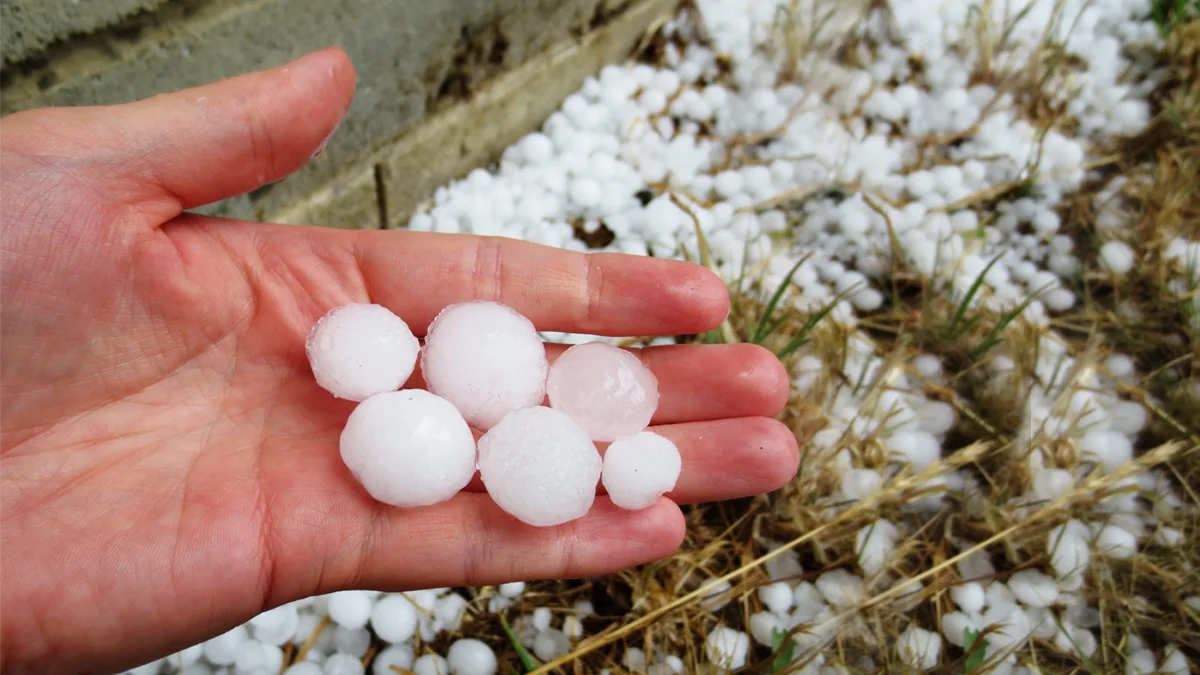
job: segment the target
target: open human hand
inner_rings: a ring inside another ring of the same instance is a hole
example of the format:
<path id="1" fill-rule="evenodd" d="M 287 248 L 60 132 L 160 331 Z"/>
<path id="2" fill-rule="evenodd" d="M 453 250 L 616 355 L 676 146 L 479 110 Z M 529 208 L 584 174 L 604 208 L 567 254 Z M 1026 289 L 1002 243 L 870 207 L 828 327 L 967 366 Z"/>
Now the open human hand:
<path id="1" fill-rule="evenodd" d="M 661 400 L 653 425 L 680 447 L 684 466 L 676 489 L 648 510 L 625 512 L 601 497 L 586 517 L 551 529 L 527 527 L 499 510 L 476 483 L 446 503 L 419 509 L 398 509 L 374 502 L 351 476 L 338 455 L 338 436 L 354 404 L 335 399 L 315 384 L 303 350 L 306 332 L 330 307 L 351 302 L 377 302 L 399 314 L 420 334 L 442 306 L 469 299 L 499 300 L 525 314 L 542 330 L 615 335 L 681 334 L 707 330 L 723 321 L 729 301 L 721 281 L 701 267 L 679 262 L 610 254 L 587 255 L 498 238 L 270 225 L 199 216 L 184 211 L 279 180 L 308 161 L 340 122 L 352 98 L 356 77 L 345 53 L 328 49 L 275 69 L 122 106 L 39 110 L 13 114 L 0 122 L 1 245 L 0 493 L 0 672 L 105 672 L 140 664 L 216 635 L 271 607 L 306 596 L 351 588 L 396 590 L 598 575 L 669 555 L 684 539 L 684 521 L 677 504 L 746 496 L 778 488 L 793 476 L 798 460 L 795 438 L 773 418 L 788 396 L 787 375 L 772 354 L 752 345 L 668 346 L 639 352 L 659 380 Z"/>

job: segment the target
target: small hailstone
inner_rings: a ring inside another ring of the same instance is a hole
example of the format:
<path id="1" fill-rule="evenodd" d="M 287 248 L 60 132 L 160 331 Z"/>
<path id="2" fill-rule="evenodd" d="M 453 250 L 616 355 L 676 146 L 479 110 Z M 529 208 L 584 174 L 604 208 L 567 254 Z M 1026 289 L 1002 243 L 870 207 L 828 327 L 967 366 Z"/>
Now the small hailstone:
<path id="1" fill-rule="evenodd" d="M 437 599 L 434 606 L 434 618 L 448 631 L 457 631 L 461 625 L 468 602 L 464 597 L 456 593 L 449 593 Z"/>
<path id="2" fill-rule="evenodd" d="M 365 628 L 350 629 L 344 626 L 339 626 L 334 633 L 334 644 L 337 651 L 360 658 L 366 653 L 370 646 L 371 639 L 370 632 Z"/>
<path id="3" fill-rule="evenodd" d="M 1169 645 L 1163 649 L 1163 660 L 1160 668 L 1160 672 L 1166 675 L 1188 675 L 1191 671 L 1186 657 L 1180 649 L 1173 645 Z"/>
<path id="4" fill-rule="evenodd" d="M 291 639 L 299 625 L 299 614 L 295 605 L 287 604 L 261 613 L 249 622 L 254 638 L 260 642 L 280 647 Z"/>
<path id="5" fill-rule="evenodd" d="M 637 647 L 630 647 L 625 652 L 622 658 L 622 665 L 629 670 L 634 672 L 642 670 L 646 667 L 646 658 L 643 650 Z"/>
<path id="6" fill-rule="evenodd" d="M 945 613 L 941 619 L 942 632 L 948 642 L 958 647 L 965 647 L 964 639 L 967 629 L 973 630 L 980 630 L 976 620 L 963 611 Z"/>
<path id="7" fill-rule="evenodd" d="M 1090 530 L 1081 522 L 1077 520 L 1072 520 L 1067 523 L 1053 528 L 1048 536 L 1047 549 L 1051 557 L 1051 564 L 1061 579 L 1072 573 L 1085 571 L 1089 561 L 1089 548 Z"/>
<path id="8" fill-rule="evenodd" d="M 248 633 L 245 626 L 241 625 L 234 628 L 205 642 L 203 650 L 204 656 L 212 665 L 223 666 L 233 665 L 236 659 L 239 646 L 248 639 Z"/>
<path id="9" fill-rule="evenodd" d="M 777 615 L 768 611 L 753 613 L 749 618 L 748 629 L 755 642 L 763 646 L 771 647 L 776 630 L 784 630 L 784 625 Z"/>
<path id="10" fill-rule="evenodd" d="M 849 500 L 860 500 L 866 497 L 876 490 L 882 482 L 882 476 L 876 471 L 869 469 L 852 469 L 842 474 L 841 487 L 842 494 Z"/>
<path id="11" fill-rule="evenodd" d="M 982 584 L 975 582 L 969 582 L 955 586 L 950 589 L 950 597 L 962 612 L 969 614 L 978 613 L 982 610 L 986 602 L 985 592 Z"/>
<path id="12" fill-rule="evenodd" d="M 579 638 L 583 636 L 584 630 L 583 624 L 579 617 L 572 615 L 564 617 L 562 630 L 569 638 Z"/>
<path id="13" fill-rule="evenodd" d="M 871 576 L 876 575 L 885 568 L 888 557 L 895 548 L 895 541 L 900 532 L 890 521 L 882 519 L 863 527 L 856 533 L 855 544 L 855 551 L 860 568 L 867 574 Z"/>
<path id="14" fill-rule="evenodd" d="M 785 582 L 776 582 L 760 586 L 757 590 L 758 598 L 769 611 L 778 614 L 786 613 L 791 607 L 793 603 L 793 591 L 791 586 Z"/>
<path id="15" fill-rule="evenodd" d="M 1124 528 L 1109 524 L 1102 527 L 1096 538 L 1096 550 L 1111 557 L 1125 559 L 1132 557 L 1137 551 L 1137 539 L 1135 535 Z"/>
<path id="16" fill-rule="evenodd" d="M 844 569 L 836 569 L 823 573 L 816 581 L 816 586 L 828 603 L 838 607 L 847 607 L 855 605 L 862 601 L 865 595 L 865 585 L 863 579 Z"/>
<path id="17" fill-rule="evenodd" d="M 569 195 L 572 201 L 577 205 L 586 208 L 597 206 L 601 201 L 603 196 L 603 191 L 599 182 L 593 178 L 587 177 L 580 177 L 572 181 L 569 190 Z"/>
<path id="18" fill-rule="evenodd" d="M 658 404 L 657 379 L 632 352 L 601 342 L 591 342 L 573 346 L 564 352 L 550 367 L 546 387 L 551 407 L 566 413 L 579 423 L 594 441 L 611 441 L 638 433 L 648 426 Z"/>
<path id="19" fill-rule="evenodd" d="M 372 594 L 366 591 L 341 591 L 327 595 L 327 606 L 330 619 L 338 625 L 352 629 L 365 627 L 371 617 L 373 602 Z"/>
<path id="20" fill-rule="evenodd" d="M 260 669 L 265 669 L 270 657 L 266 650 L 268 646 L 256 640 L 246 640 L 237 647 L 234 663 L 234 672 L 240 675 L 249 675 Z M 282 663 L 282 653 L 279 659 Z"/>
<path id="21" fill-rule="evenodd" d="M 1127 659 L 1125 671 L 1127 675 L 1147 675 L 1158 672 L 1158 667 L 1154 653 L 1146 649 L 1137 649 L 1131 651 Z"/>
<path id="22" fill-rule="evenodd" d="M 1111 408 L 1109 412 L 1110 423 L 1113 430 L 1123 434 L 1135 434 L 1145 426 L 1147 418 L 1146 409 L 1138 403 L 1131 401 L 1117 401 Z"/>
<path id="23" fill-rule="evenodd" d="M 479 640 L 473 639 L 459 639 L 450 646 L 447 657 L 451 675 L 494 675 L 498 667 L 497 659 L 491 647 Z"/>
<path id="24" fill-rule="evenodd" d="M 501 596 L 508 598 L 515 598 L 519 597 L 524 593 L 526 585 L 525 582 L 511 582 L 502 584 L 498 587 L 498 591 Z"/>
<path id="25" fill-rule="evenodd" d="M 1056 581 L 1038 570 L 1026 569 L 1013 574 L 1008 581 L 1008 587 L 1019 602 L 1032 607 L 1046 607 L 1051 605 L 1059 598 L 1059 588 Z"/>
<path id="26" fill-rule="evenodd" d="M 729 592 L 732 587 L 729 581 L 725 580 L 715 581 L 707 580 L 701 584 L 701 588 L 706 588 L 703 594 L 703 598 L 700 602 L 701 607 L 710 612 L 715 612 L 729 603 L 732 598 Z"/>
<path id="27" fill-rule="evenodd" d="M 484 430 L 490 429 L 511 412 L 541 404 L 545 397 L 545 386 L 548 369 L 544 346 L 534 326 L 528 319 L 511 308 L 496 302 L 472 301 L 451 305 L 442 310 L 429 326 L 421 361 L 422 372 L 429 390 L 451 402 L 471 425 Z"/>
<path id="28" fill-rule="evenodd" d="M 320 664 L 310 661 L 301 661 L 290 666 L 285 670 L 283 675 L 323 675 L 323 671 Z"/>
<path id="29" fill-rule="evenodd" d="M 395 675 L 396 671 L 392 669 L 393 666 L 404 669 L 410 669 L 413 663 L 414 657 L 412 646 L 408 644 L 394 645 L 384 649 L 375 656 L 372 665 L 372 675 Z"/>
<path id="30" fill-rule="evenodd" d="M 1134 252 L 1128 245 L 1120 241 L 1110 241 L 1101 246 L 1099 254 L 1101 264 L 1105 269 L 1114 274 L 1121 275 L 1127 273 L 1134 265 Z"/>
<path id="31" fill-rule="evenodd" d="M 643 431 L 632 436 L 614 441 L 607 449 L 603 457 L 602 474 L 603 485 L 614 504 L 624 509 L 639 510 L 651 506 L 665 493 L 674 488 L 681 470 L 681 458 L 677 448 L 670 440 L 652 432 Z"/>
<path id="32" fill-rule="evenodd" d="M 899 461 L 911 464 L 914 473 L 922 471 L 941 457 L 941 443 L 931 434 L 924 431 L 906 431 L 894 434 L 887 438 L 885 443 L 891 453 L 898 456 Z"/>
<path id="33" fill-rule="evenodd" d="M 450 675 L 449 665 L 446 659 L 440 655 L 436 654 L 427 654 L 417 658 L 413 665 L 412 670 L 415 675 Z"/>
<path id="34" fill-rule="evenodd" d="M 1184 541 L 1183 533 L 1177 529 L 1169 527 L 1162 527 L 1154 533 L 1154 542 L 1165 547 L 1177 547 Z"/>
<path id="35" fill-rule="evenodd" d="M 543 631 L 549 628 L 552 619 L 552 615 L 550 609 L 546 607 L 540 607 L 535 609 L 532 615 L 532 623 L 535 629 L 539 631 Z"/>
<path id="36" fill-rule="evenodd" d="M 353 656 L 347 653 L 343 653 L 339 652 L 331 655 L 323 661 L 322 668 L 324 675 L 363 675 L 365 669 L 359 657 Z"/>
<path id="37" fill-rule="evenodd" d="M 670 655 L 664 659 L 664 664 L 668 666 L 673 673 L 679 674 L 684 672 L 685 666 L 684 662 L 678 656 Z"/>
<path id="38" fill-rule="evenodd" d="M 914 669 L 924 671 L 934 668 L 939 661 L 941 648 L 941 636 L 936 633 L 928 631 L 911 624 L 897 639 L 897 651 L 901 659 Z"/>
<path id="39" fill-rule="evenodd" d="M 413 372 L 420 347 L 416 338 L 403 320 L 381 305 L 361 303 L 353 303 L 334 308 L 324 315 L 312 328 L 306 340 L 306 353 L 317 383 L 336 397 L 361 402 L 372 395 L 399 389 Z"/>
<path id="40" fill-rule="evenodd" d="M 341 457 L 353 475 L 375 500 L 396 506 L 409 507 L 429 505 L 447 500 L 467 486 L 475 472 L 475 440 L 465 420 L 450 402 L 426 391 L 413 389 L 379 394 L 359 404 L 348 418 L 340 439 Z"/>
<path id="41" fill-rule="evenodd" d="M 1062 469 L 1042 469 L 1033 475 L 1033 493 L 1039 500 L 1052 501 L 1069 489 L 1074 482 L 1074 479 L 1070 472 Z"/>
<path id="42" fill-rule="evenodd" d="M 918 424 L 921 430 L 934 434 L 943 434 L 949 431 L 954 425 L 957 415 L 956 410 L 950 404 L 940 401 L 926 400 L 917 409 Z"/>
<path id="43" fill-rule="evenodd" d="M 601 455 L 582 428 L 563 412 L 540 406 L 516 411 L 508 415 L 479 440 L 479 472 L 488 493 L 501 509 L 525 523 L 536 526 L 553 526 L 582 517 L 592 506 L 602 467 Z"/>
<path id="44" fill-rule="evenodd" d="M 383 597 L 373 607 L 370 614 L 370 623 L 376 634 L 383 641 L 392 644 L 402 643 L 411 639 L 417 626 L 417 612 L 411 601 L 399 594 L 392 594 Z"/>
<path id="45" fill-rule="evenodd" d="M 710 632 L 705 641 L 706 656 L 713 665 L 730 670 L 740 669 L 745 666 L 750 646 L 750 638 L 745 634 L 722 625 L 718 625 Z"/>
<path id="46" fill-rule="evenodd" d="M 533 651 L 538 658 L 545 662 L 553 661 L 566 655 L 570 649 L 570 642 L 568 637 L 560 631 L 555 629 L 547 629 L 539 632 L 534 640 Z"/>

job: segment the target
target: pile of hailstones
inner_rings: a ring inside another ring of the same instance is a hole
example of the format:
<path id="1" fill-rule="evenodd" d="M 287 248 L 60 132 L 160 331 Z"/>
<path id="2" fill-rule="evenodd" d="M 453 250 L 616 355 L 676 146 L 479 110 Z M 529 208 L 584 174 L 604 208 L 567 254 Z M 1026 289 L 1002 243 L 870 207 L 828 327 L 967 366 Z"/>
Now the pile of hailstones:
<path id="1" fill-rule="evenodd" d="M 472 301 L 449 305 L 429 325 L 423 347 L 403 319 L 378 304 L 348 304 L 332 309 L 313 326 L 305 346 L 316 382 L 336 397 L 358 402 L 340 435 L 340 456 L 355 478 L 375 500 L 399 507 L 422 507 L 448 500 L 468 485 L 477 471 L 492 500 L 504 511 L 530 526 L 552 526 L 580 518 L 590 510 L 600 481 L 616 506 L 632 510 L 646 509 L 675 486 L 682 465 L 679 453 L 672 441 L 646 430 L 658 405 L 657 380 L 633 353 L 601 342 L 574 345 L 549 366 L 544 343 L 530 320 L 513 309 L 497 302 Z M 414 371 L 419 357 L 426 389 L 402 389 Z M 611 442 L 602 458 L 595 442 Z M 476 444 L 472 426 L 484 433 Z"/>

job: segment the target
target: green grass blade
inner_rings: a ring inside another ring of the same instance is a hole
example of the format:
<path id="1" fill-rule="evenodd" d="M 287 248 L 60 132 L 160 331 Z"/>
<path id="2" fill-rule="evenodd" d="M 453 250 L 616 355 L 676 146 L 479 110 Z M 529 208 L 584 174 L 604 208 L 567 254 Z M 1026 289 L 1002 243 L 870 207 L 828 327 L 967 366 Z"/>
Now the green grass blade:
<path id="1" fill-rule="evenodd" d="M 857 288 L 858 283 L 835 296 L 833 300 L 828 303 L 809 318 L 799 332 L 777 355 L 779 359 L 784 359 L 809 342 L 811 332 L 819 322 L 825 318 L 842 299 Z"/>
<path id="2" fill-rule="evenodd" d="M 802 264 L 807 261 L 809 255 L 805 255 L 791 268 L 783 280 L 775 290 L 764 310 L 753 333 L 751 341 L 759 345 L 764 338 L 771 333 L 763 331 L 773 315 L 779 302 L 789 286 L 794 275 Z"/>
<path id="3" fill-rule="evenodd" d="M 966 654 L 966 658 L 964 664 L 964 673 L 972 673 L 982 665 L 986 656 L 986 651 L 988 644 L 986 640 L 981 638 L 982 632 L 965 626 L 964 631 L 964 650 Z"/>
<path id="4" fill-rule="evenodd" d="M 500 620 L 502 627 L 517 653 L 521 661 L 524 668 L 524 672 L 530 672 L 537 669 L 538 665 L 538 661 L 531 655 L 517 637 L 502 614 Z"/>
<path id="5" fill-rule="evenodd" d="M 992 267 L 996 265 L 1000 260 L 1002 256 L 997 256 L 991 260 L 977 276 L 959 305 L 950 323 L 948 334 L 953 337 L 960 335 L 959 326 L 969 307 L 971 302 L 978 293 L 984 282 L 985 277 Z"/>
<path id="6" fill-rule="evenodd" d="M 786 668 L 791 663 L 796 645 L 794 641 L 788 639 L 789 632 L 776 628 L 772 632 L 771 644 L 772 652 L 778 655 L 773 659 L 770 672 L 775 673 L 780 672 Z M 780 650 L 780 648 L 786 640 L 788 642 L 787 646 Z"/>

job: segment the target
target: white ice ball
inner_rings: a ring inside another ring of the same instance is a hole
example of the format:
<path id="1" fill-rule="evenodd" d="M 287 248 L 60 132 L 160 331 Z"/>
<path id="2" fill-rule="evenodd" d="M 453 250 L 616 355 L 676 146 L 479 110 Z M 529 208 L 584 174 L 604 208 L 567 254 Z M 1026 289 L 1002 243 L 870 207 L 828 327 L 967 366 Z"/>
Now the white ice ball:
<path id="1" fill-rule="evenodd" d="M 354 303 L 333 308 L 313 326 L 306 340 L 306 352 L 317 383 L 336 397 L 361 402 L 372 395 L 399 389 L 413 372 L 420 348 L 418 341 L 404 321 L 386 308 L 378 304 Z"/>
<path id="2" fill-rule="evenodd" d="M 593 440 L 610 441 L 638 433 L 648 426 L 658 403 L 657 379 L 634 354 L 602 342 L 592 342 L 573 346 L 564 352 L 549 369 L 547 391 L 551 407 L 564 412 L 581 425 Z"/>
<path id="3" fill-rule="evenodd" d="M 371 496 L 384 503 L 404 507 L 424 506 L 447 500 L 464 488 L 474 475 L 476 458 L 474 437 L 464 418 L 449 401 L 423 390 L 404 390 L 376 395 L 359 404 L 349 417 L 340 439 L 341 456 L 346 465 Z"/>
<path id="4" fill-rule="evenodd" d="M 549 526 L 564 523 L 585 515 L 592 506 L 602 467 L 601 457 L 594 444 L 581 427 L 566 414 L 548 407 L 538 406 L 513 412 L 488 431 L 479 441 L 479 468 L 482 480 L 488 492 L 500 508 L 525 523 L 536 526 Z"/>
<path id="5" fill-rule="evenodd" d="M 544 662 L 553 661 L 566 655 L 570 650 L 570 642 L 568 637 L 561 631 L 554 629 L 548 629 L 539 631 L 534 640 L 532 648 L 536 656 Z"/>
<path id="6" fill-rule="evenodd" d="M 936 666 L 940 659 L 941 645 L 942 641 L 940 635 L 923 629 L 915 625 L 910 625 L 897 639 L 897 650 L 899 655 L 910 667 L 922 671 L 930 670 Z"/>
<path id="7" fill-rule="evenodd" d="M 365 669 L 360 659 L 346 653 L 339 652 L 331 655 L 324 660 L 322 668 L 324 675 L 363 675 Z"/>
<path id="8" fill-rule="evenodd" d="M 370 623 L 376 634 L 383 641 L 392 644 L 402 643 L 411 639 L 417 626 L 417 611 L 412 602 L 401 594 L 390 594 L 379 600 L 372 609 L 370 616 Z"/>
<path id="9" fill-rule="evenodd" d="M 718 667 L 733 670 L 745 667 L 750 645 L 749 636 L 744 633 L 731 629 L 722 625 L 718 625 L 710 632 L 705 641 L 706 653 L 710 662 Z"/>
<path id="10" fill-rule="evenodd" d="M 497 659 L 492 649 L 486 643 L 475 639 L 460 639 L 452 644 L 448 652 L 448 660 L 450 671 L 453 675 L 493 675 L 497 670 L 498 664 Z"/>
<path id="11" fill-rule="evenodd" d="M 510 412 L 539 405 L 544 401 L 548 367 L 543 344 L 533 324 L 525 317 L 511 308 L 496 302 L 472 301 L 452 305 L 442 310 L 430 325 L 421 359 L 423 374 L 429 390 L 453 403 L 471 425 L 486 431 L 496 425 Z"/>
<path id="12" fill-rule="evenodd" d="M 427 654 L 417 659 L 413 665 L 412 670 L 415 675 L 448 675 L 450 671 L 447 660 L 443 657 L 437 654 Z"/>
<path id="13" fill-rule="evenodd" d="M 326 600 L 329 616 L 332 621 L 340 626 L 352 629 L 362 628 L 366 626 L 371 616 L 373 600 L 372 595 L 365 591 L 340 591 L 328 595 Z"/>
<path id="14" fill-rule="evenodd" d="M 234 628 L 205 642 L 203 650 L 204 657 L 211 663 L 218 666 L 234 665 L 240 646 L 249 639 L 245 625 Z"/>
<path id="15" fill-rule="evenodd" d="M 652 432 L 640 432 L 630 437 L 620 439 L 610 444 L 604 455 L 602 473 L 603 484 L 611 500 L 620 508 L 635 510 L 647 508 L 655 503 L 661 495 L 674 488 L 681 470 L 681 459 L 679 451 L 670 440 Z"/>
<path id="16" fill-rule="evenodd" d="M 1132 269 L 1135 259 L 1135 255 L 1132 249 L 1122 241 L 1108 241 L 1101 246 L 1099 253 L 1100 262 L 1105 269 L 1114 274 L 1121 275 Z"/>
<path id="17" fill-rule="evenodd" d="M 281 646 L 290 640 L 299 626 L 299 615 L 295 604 L 286 604 L 262 613 L 249 622 L 255 639 L 263 643 L 276 646 Z"/>
<path id="18" fill-rule="evenodd" d="M 408 644 L 401 644 L 389 647 L 379 652 L 375 657 L 372 664 L 372 675 L 395 675 L 396 671 L 392 669 L 392 665 L 404 669 L 410 669 L 413 664 L 414 655 L 412 646 Z"/>
<path id="19" fill-rule="evenodd" d="M 1054 603 L 1059 597 L 1059 587 L 1057 581 L 1038 570 L 1028 569 L 1015 572 L 1008 581 L 1008 587 L 1016 598 L 1025 605 L 1032 607 L 1047 607 Z"/>

